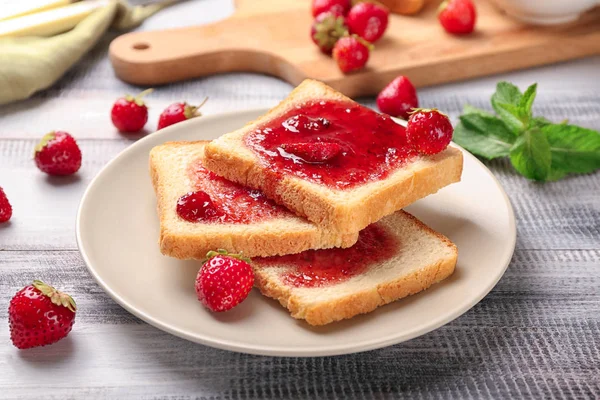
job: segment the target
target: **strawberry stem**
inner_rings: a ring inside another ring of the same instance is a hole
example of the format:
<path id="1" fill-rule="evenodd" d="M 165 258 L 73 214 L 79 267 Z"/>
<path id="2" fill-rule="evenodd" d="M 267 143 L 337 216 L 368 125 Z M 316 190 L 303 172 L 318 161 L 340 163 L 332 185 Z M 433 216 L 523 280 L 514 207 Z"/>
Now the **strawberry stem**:
<path id="1" fill-rule="evenodd" d="M 208 101 L 208 97 L 207 97 L 197 106 L 192 106 L 186 103 L 185 102 L 184 113 L 184 114 L 187 120 L 188 119 L 196 117 L 203 115 L 197 111 Z"/>
<path id="2" fill-rule="evenodd" d="M 75 312 L 77 308 L 76 304 L 73 298 L 69 295 L 61 292 L 39 280 L 34 280 L 32 285 L 44 295 L 50 298 L 51 302 L 56 305 L 63 306 L 69 309 L 70 311 Z"/>
<path id="3" fill-rule="evenodd" d="M 142 106 L 144 105 L 143 97 L 153 92 L 154 90 L 153 88 L 149 88 L 143 91 L 133 98 L 130 97 L 132 96 L 126 96 L 127 100 L 135 102 L 137 105 Z"/>
<path id="4" fill-rule="evenodd" d="M 207 260 L 209 260 L 214 257 L 217 256 L 225 256 L 237 259 L 250 263 L 251 259 L 247 257 L 243 256 L 243 254 L 242 253 L 238 254 L 232 254 L 228 253 L 228 251 L 224 249 L 219 249 L 216 251 L 212 251 L 212 250 L 207 253 Z"/>

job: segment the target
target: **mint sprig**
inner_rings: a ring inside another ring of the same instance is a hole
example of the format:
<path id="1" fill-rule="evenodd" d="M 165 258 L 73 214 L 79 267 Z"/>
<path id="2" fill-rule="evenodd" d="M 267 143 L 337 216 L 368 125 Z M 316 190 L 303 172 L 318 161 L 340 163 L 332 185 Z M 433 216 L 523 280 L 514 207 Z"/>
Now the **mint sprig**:
<path id="1" fill-rule="evenodd" d="M 541 116 L 532 116 L 532 106 L 536 96 L 537 84 L 530 85 L 523 94 L 515 85 L 508 82 L 499 82 L 491 99 L 492 107 L 497 115 L 468 105 L 464 107 L 459 124 L 455 127 L 453 140 L 472 153 L 486 159 L 509 157 L 512 164 L 519 173 L 527 178 L 539 181 L 558 180 L 571 173 L 590 173 L 600 168 L 600 132 L 568 124 L 566 121 L 557 124 Z"/>

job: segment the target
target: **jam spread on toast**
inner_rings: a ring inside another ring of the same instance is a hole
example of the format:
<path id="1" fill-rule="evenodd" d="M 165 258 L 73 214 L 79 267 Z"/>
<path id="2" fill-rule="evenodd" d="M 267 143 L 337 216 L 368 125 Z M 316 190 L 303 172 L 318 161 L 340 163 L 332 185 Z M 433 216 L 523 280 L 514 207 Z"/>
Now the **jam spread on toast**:
<path id="1" fill-rule="evenodd" d="M 393 121 L 389 116 L 377 113 L 370 109 L 355 103 L 327 100 L 310 102 L 291 110 L 248 133 L 245 138 L 246 145 L 256 153 L 267 170 L 268 177 L 273 180 L 277 179 L 283 174 L 288 174 L 336 189 L 347 189 L 369 182 L 384 179 L 393 171 L 418 154 L 408 142 L 404 128 Z"/>
<path id="2" fill-rule="evenodd" d="M 205 220 L 198 220 L 198 222 L 213 222 L 243 224 L 257 222 L 290 214 L 287 210 L 268 199 L 259 191 L 249 189 L 220 177 L 204 168 L 200 158 L 190 164 L 187 172 L 192 184 L 192 190 L 205 192 L 209 196 L 212 203 L 212 207 L 216 208 L 215 216 Z"/>
<path id="3" fill-rule="evenodd" d="M 350 248 L 343 249 L 339 248 L 316 250 L 309 250 L 298 254 L 263 258 L 255 258 L 254 261 L 264 266 L 279 265 L 293 268 L 281 277 L 286 284 L 296 287 L 304 287 L 309 288 L 326 286 L 342 282 L 364 272 L 371 266 L 391 258 L 398 252 L 400 244 L 398 238 L 381 225 L 376 223 L 369 226 L 360 232 L 358 242 Z"/>

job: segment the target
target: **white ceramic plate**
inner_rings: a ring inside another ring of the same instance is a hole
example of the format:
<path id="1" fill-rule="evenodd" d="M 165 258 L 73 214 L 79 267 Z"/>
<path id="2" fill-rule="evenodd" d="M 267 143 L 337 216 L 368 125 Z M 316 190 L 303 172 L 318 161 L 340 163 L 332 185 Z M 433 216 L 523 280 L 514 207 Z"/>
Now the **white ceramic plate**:
<path id="1" fill-rule="evenodd" d="M 286 356 L 321 356 L 358 352 L 399 343 L 429 332 L 460 316 L 483 298 L 494 286 L 503 274 L 512 256 L 516 238 L 514 215 L 506 194 L 488 169 L 474 157 L 465 152 L 463 180 L 411 205 L 408 210 L 436 230 L 447 236 L 459 247 L 459 259 L 456 271 L 450 278 L 424 292 L 383 307 L 371 313 L 319 328 L 311 327 L 303 321 L 294 320 L 276 301 L 263 297 L 255 288 L 247 300 L 231 311 L 218 314 L 209 312 L 197 301 L 194 289 L 194 278 L 200 266 L 198 262 L 172 259 L 161 255 L 157 243 L 159 231 L 155 199 L 148 171 L 148 154 L 153 147 L 167 141 L 212 139 L 240 127 L 263 114 L 265 109 L 222 115 L 208 116 L 184 122 L 150 135 L 134 144 L 109 163 L 92 182 L 83 196 L 77 218 L 77 240 L 82 255 L 92 275 L 112 298 L 131 313 L 160 329 L 195 342 L 223 349 L 256 354 Z"/>

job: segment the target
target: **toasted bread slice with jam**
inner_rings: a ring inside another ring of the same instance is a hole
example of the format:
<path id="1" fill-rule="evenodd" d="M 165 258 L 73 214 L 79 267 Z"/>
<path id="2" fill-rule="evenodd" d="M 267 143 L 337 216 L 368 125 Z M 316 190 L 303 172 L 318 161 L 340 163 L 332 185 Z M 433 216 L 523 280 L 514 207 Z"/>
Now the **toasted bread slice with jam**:
<path id="1" fill-rule="evenodd" d="M 298 253 L 308 249 L 313 249 L 350 246 L 356 242 L 358 233 L 338 233 L 321 228 L 277 205 L 255 190 L 250 190 L 216 176 L 203 168 L 204 147 L 209 142 L 172 142 L 155 147 L 150 154 L 150 171 L 157 198 L 158 212 L 160 220 L 160 249 L 163 254 L 181 259 L 203 259 L 210 250 L 224 249 L 234 253 L 240 252 L 249 257 L 278 255 Z M 226 219 L 220 221 L 202 222 L 188 222 L 176 214 L 178 199 L 185 194 L 199 189 L 208 193 L 216 207 L 222 209 Z"/>
<path id="2" fill-rule="evenodd" d="M 407 143 L 402 147 L 392 143 L 388 144 L 382 138 L 398 139 L 405 138 L 404 129 L 386 117 L 358 104 L 327 86 L 314 80 L 305 80 L 282 102 L 263 116 L 238 130 L 222 136 L 205 147 L 205 168 L 242 185 L 261 190 L 271 199 L 326 229 L 347 233 L 356 232 L 386 216 L 460 179 L 463 162 L 461 150 L 450 146 L 438 154 L 427 156 L 415 154 Z M 320 105 L 343 110 L 347 106 L 348 114 L 331 121 L 318 117 L 318 111 L 313 112 L 312 119 L 306 119 L 305 110 Z M 349 142 L 361 140 L 370 147 L 372 138 L 380 141 L 377 152 L 357 156 L 357 144 Z M 311 147 L 290 155 L 290 140 L 312 142 L 311 146 L 324 146 L 310 153 Z M 360 164 L 362 178 L 352 181 L 357 169 L 353 167 L 341 167 L 348 160 Z M 285 127 L 286 143 L 277 142 L 274 131 Z M 300 118 L 306 129 L 322 129 L 307 135 L 296 130 Z M 343 140 L 326 134 L 332 130 L 339 132 L 341 126 L 346 129 Z M 315 164 L 305 157 L 320 157 Z M 355 136 L 352 131 L 354 126 L 358 129 Z M 380 122 L 386 129 L 378 129 Z M 389 134 L 398 130 L 398 135 Z"/>
<path id="3" fill-rule="evenodd" d="M 292 317 L 305 320 L 311 325 L 322 325 L 370 312 L 380 306 L 421 291 L 451 275 L 454 271 L 458 255 L 456 246 L 447 238 L 432 230 L 410 214 L 399 211 L 362 230 L 355 246 L 344 249 L 316 250 L 288 256 L 252 259 L 255 273 L 255 284 L 263 294 L 277 300 L 290 311 Z"/>

